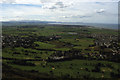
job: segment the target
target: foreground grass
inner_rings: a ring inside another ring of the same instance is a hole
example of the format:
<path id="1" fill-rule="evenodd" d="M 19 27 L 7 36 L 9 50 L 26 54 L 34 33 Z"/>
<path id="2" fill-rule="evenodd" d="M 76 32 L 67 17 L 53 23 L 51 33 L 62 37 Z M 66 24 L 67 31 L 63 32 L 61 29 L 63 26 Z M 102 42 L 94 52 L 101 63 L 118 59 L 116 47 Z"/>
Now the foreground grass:
<path id="1" fill-rule="evenodd" d="M 117 74 L 118 74 L 118 70 L 120 66 L 120 64 L 118 63 L 111 62 L 107 61 L 102 61 L 90 60 L 92 61 L 84 60 L 74 60 L 70 61 L 58 62 L 54 62 L 38 61 L 29 61 L 34 64 L 36 65 L 34 66 L 25 66 L 13 64 L 8 64 L 14 68 L 20 69 L 26 71 L 24 70 L 30 71 L 32 70 L 37 71 L 41 73 L 45 73 L 51 75 L 51 74 L 57 77 L 63 77 L 63 75 L 67 77 L 78 78 L 80 78 L 84 76 L 87 76 L 91 78 L 110 78 L 112 77 L 112 73 Z M 93 71 L 96 70 L 99 69 L 98 71 Z M 98 66 L 98 68 L 95 67 Z"/>

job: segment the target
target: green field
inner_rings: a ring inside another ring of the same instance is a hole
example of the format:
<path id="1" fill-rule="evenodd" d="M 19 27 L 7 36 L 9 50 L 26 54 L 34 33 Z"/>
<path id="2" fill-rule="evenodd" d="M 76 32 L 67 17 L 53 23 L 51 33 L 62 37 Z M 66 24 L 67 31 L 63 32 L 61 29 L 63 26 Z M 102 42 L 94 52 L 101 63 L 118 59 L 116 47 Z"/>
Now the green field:
<path id="1" fill-rule="evenodd" d="M 23 79 L 28 80 L 33 80 L 33 79 L 29 79 L 28 76 L 33 77 L 34 77 L 34 79 L 41 78 L 58 78 L 56 79 L 63 78 L 77 78 L 81 79 L 81 78 L 85 79 L 89 79 L 104 78 L 104 79 L 108 78 L 110 79 L 115 78 L 119 79 L 120 71 L 119 66 L 120 68 L 119 60 L 119 56 L 118 52 L 120 44 L 117 40 L 116 36 L 118 35 L 117 30 L 103 29 L 92 28 L 86 27 L 78 27 L 74 26 L 72 27 L 66 26 L 62 26 L 43 25 L 39 26 L 9 26 L 3 27 L 3 48 L 2 53 L 3 61 L 3 65 L 5 68 L 3 67 L 3 78 L 12 75 L 11 78 L 15 78 L 13 76 L 25 78 Z M 11 74 L 9 74 L 9 70 L 11 70 Z M 6 67 L 9 67 L 8 72 Z M 25 75 L 21 75 L 24 73 L 25 71 Z"/>

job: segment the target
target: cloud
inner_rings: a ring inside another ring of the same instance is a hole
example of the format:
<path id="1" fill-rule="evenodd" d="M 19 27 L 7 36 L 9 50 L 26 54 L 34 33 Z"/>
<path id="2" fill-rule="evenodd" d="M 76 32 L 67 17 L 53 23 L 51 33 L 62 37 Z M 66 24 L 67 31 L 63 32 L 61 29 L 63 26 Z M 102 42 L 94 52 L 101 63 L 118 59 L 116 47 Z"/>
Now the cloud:
<path id="1" fill-rule="evenodd" d="M 104 3 L 102 2 L 94 2 L 99 5 L 104 5 Z"/>
<path id="2" fill-rule="evenodd" d="M 100 10 L 95 10 L 96 13 L 104 13 L 105 11 L 105 9 L 98 9 Z"/>
<path id="3" fill-rule="evenodd" d="M 40 0 L 41 3 L 53 3 L 57 1 L 58 0 Z"/>
<path id="4" fill-rule="evenodd" d="M 54 2 L 43 2 L 43 4 L 42 8 L 47 9 L 59 9 L 66 8 L 72 5 L 71 3 L 67 3 L 67 4 L 61 1 L 58 1 Z"/>
<path id="5" fill-rule="evenodd" d="M 56 2 L 56 4 L 54 4 L 60 8 L 63 8 L 68 6 L 62 3 L 64 2 Z"/>
<path id="6" fill-rule="evenodd" d="M 68 16 L 61 16 L 64 18 L 88 18 L 93 16 L 90 15 L 72 15 Z"/>
<path id="7" fill-rule="evenodd" d="M 0 3 L 5 4 L 41 4 L 41 1 L 39 0 L 0 0 Z"/>
<path id="8" fill-rule="evenodd" d="M 9 4 L 14 4 L 12 3 L 17 4 L 36 4 L 47 3 L 51 3 L 62 2 L 67 4 L 68 3 L 82 2 L 118 2 L 120 0 L 0 0 L 0 3 Z"/>
<path id="9" fill-rule="evenodd" d="M 2 3 L 7 4 L 11 4 L 16 3 L 15 0 L 2 0 Z"/>
<path id="10" fill-rule="evenodd" d="M 41 4 L 40 0 L 15 0 L 16 4 Z"/>

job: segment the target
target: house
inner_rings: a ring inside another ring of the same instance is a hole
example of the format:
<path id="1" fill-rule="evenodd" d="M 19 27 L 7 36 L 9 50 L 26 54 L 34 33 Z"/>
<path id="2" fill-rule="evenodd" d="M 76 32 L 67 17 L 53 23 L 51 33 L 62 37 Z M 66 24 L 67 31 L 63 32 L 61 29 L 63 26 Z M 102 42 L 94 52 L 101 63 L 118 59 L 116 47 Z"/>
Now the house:
<path id="1" fill-rule="evenodd" d="M 64 59 L 64 56 L 58 57 L 56 56 L 51 59 L 57 60 Z"/>

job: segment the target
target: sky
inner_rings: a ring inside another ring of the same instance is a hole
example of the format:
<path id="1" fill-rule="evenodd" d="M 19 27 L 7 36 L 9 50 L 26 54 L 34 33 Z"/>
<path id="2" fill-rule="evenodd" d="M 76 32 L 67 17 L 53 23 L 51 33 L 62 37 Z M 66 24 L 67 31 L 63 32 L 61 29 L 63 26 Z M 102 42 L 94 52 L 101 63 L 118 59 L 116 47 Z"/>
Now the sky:
<path id="1" fill-rule="evenodd" d="M 117 24 L 118 22 L 118 0 L 0 0 L 0 21 L 13 21 L 30 20 L 47 21 L 65 22 L 76 22 L 93 23 L 108 23 Z"/>

